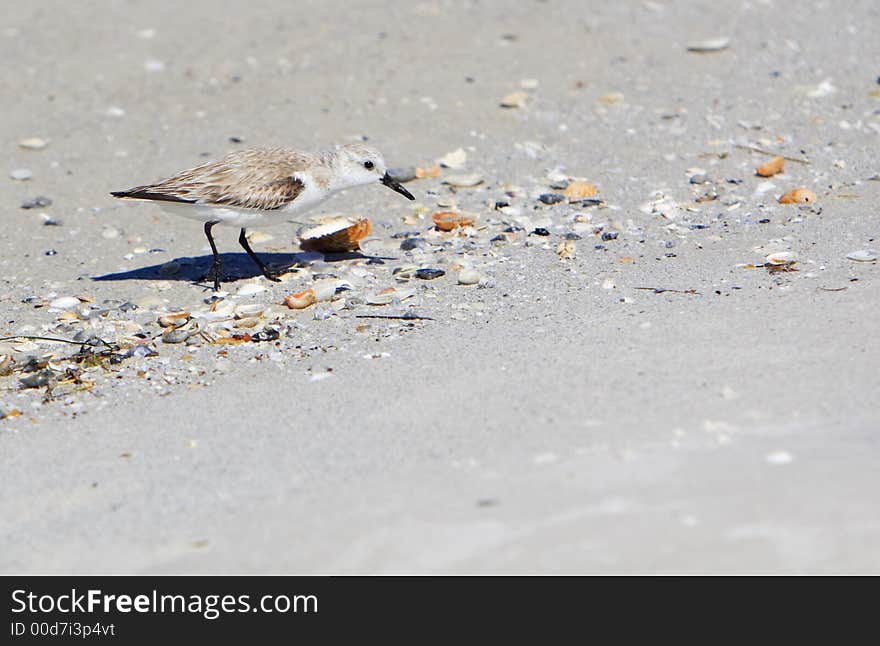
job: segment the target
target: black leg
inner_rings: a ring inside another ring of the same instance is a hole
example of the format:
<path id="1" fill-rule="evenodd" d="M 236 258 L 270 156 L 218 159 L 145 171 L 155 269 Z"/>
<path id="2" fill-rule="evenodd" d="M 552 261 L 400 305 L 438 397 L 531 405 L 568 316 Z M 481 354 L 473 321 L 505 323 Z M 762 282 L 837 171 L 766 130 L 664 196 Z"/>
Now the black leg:
<path id="1" fill-rule="evenodd" d="M 211 233 L 212 227 L 219 222 L 217 221 L 209 221 L 205 223 L 204 228 L 205 233 L 211 247 L 213 254 L 213 259 L 211 268 L 207 276 L 209 279 L 213 279 L 213 288 L 215 292 L 220 290 L 220 274 L 222 262 L 217 250 L 216 246 Z"/>
<path id="2" fill-rule="evenodd" d="M 249 245 L 246 235 L 246 229 L 241 227 L 239 242 L 249 256 L 260 269 L 262 273 L 266 278 L 275 282 L 280 282 L 280 280 L 275 273 L 268 268 L 259 258 Z"/>

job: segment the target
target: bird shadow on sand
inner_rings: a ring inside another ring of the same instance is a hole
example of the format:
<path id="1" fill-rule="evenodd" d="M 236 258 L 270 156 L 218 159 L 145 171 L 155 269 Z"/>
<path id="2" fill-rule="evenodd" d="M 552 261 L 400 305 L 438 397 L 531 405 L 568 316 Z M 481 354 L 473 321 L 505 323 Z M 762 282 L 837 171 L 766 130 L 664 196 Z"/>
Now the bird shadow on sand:
<path id="1" fill-rule="evenodd" d="M 212 260 L 211 254 L 194 257 L 182 257 L 160 263 L 124 271 L 105 274 L 91 277 L 93 281 L 157 280 L 168 281 L 182 281 L 194 283 L 206 282 L 206 276 L 211 266 Z M 245 253 L 221 253 L 222 267 L 222 283 L 229 283 L 262 275 L 260 270 Z M 319 258 L 317 254 L 306 252 L 298 253 L 259 253 L 260 258 L 272 269 L 279 272 L 292 271 L 310 266 Z M 362 259 L 382 262 L 394 259 L 365 255 L 358 252 L 327 254 L 323 255 L 323 261 L 330 264 L 343 261 Z"/>

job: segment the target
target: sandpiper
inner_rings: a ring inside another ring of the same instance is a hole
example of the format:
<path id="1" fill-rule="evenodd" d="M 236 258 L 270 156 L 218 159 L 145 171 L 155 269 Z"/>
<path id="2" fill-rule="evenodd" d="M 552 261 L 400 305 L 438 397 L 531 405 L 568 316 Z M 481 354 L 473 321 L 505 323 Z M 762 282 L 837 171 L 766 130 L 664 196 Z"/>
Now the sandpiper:
<path id="1" fill-rule="evenodd" d="M 204 230 L 213 253 L 213 262 L 207 278 L 213 279 L 214 290 L 219 291 L 221 262 L 211 231 L 216 224 L 240 227 L 239 242 L 267 279 L 278 281 L 277 276 L 259 258 L 249 245 L 246 235 L 246 228 L 269 226 L 284 223 L 291 214 L 301 212 L 323 201 L 336 191 L 379 181 L 411 200 L 414 196 L 388 174 L 383 157 L 376 150 L 360 144 L 344 144 L 314 154 L 285 148 L 252 149 L 230 153 L 221 159 L 186 170 L 160 182 L 110 193 L 117 198 L 148 200 L 159 203 L 164 211 L 204 222 Z"/>

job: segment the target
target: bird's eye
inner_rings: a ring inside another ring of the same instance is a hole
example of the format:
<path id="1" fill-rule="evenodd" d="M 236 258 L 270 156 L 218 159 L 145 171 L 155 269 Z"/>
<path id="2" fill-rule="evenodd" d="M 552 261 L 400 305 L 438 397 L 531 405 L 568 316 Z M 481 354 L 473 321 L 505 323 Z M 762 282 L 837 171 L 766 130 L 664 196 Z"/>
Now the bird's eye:
<path id="1" fill-rule="evenodd" d="M 363 161 L 363 165 L 366 169 L 370 170 L 373 169 L 374 165 L 373 161 L 368 160 L 364 162 Z"/>

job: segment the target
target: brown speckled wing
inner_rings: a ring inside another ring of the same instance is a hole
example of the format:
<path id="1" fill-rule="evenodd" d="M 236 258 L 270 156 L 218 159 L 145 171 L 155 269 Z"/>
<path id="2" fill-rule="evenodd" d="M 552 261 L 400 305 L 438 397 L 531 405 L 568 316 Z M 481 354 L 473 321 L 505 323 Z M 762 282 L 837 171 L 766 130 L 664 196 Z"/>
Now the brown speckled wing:
<path id="1" fill-rule="evenodd" d="M 283 149 L 257 149 L 234 152 L 215 162 L 210 162 L 178 174 L 161 182 L 112 193 L 115 197 L 208 205 L 212 204 L 242 208 L 265 210 L 277 210 L 293 202 L 305 188 L 303 182 L 291 175 L 308 167 L 313 161 L 307 154 Z"/>

